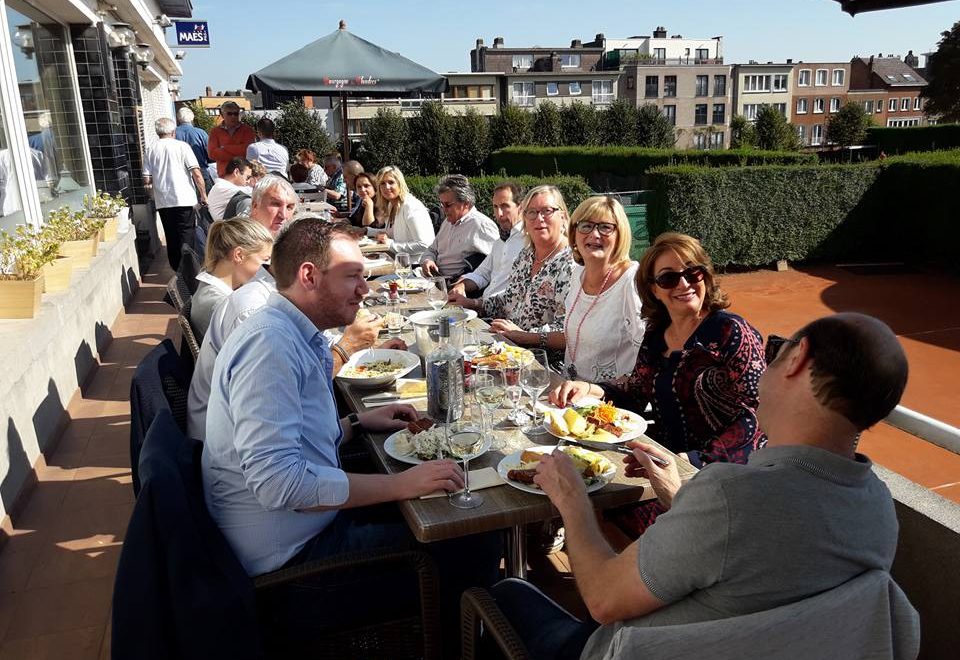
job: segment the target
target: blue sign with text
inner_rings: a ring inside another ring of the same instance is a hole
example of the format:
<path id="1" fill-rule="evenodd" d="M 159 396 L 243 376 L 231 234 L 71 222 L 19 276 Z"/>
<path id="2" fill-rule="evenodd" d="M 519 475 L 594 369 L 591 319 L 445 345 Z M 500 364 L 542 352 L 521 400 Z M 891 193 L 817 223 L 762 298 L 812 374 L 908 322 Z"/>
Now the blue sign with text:
<path id="1" fill-rule="evenodd" d="M 189 47 L 210 47 L 210 41 L 208 25 L 208 21 L 173 21 L 176 32 L 177 45 Z"/>

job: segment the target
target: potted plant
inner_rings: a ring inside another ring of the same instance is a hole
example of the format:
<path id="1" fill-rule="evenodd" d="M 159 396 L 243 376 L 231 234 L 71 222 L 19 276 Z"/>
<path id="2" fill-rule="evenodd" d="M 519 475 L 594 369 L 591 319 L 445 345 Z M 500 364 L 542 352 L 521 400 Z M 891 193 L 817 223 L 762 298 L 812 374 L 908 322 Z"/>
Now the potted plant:
<path id="1" fill-rule="evenodd" d="M 19 226 L 13 235 L 0 230 L 0 318 L 15 319 L 33 318 L 39 309 L 44 277 L 42 271 L 45 266 L 56 258 L 56 252 L 50 244 L 41 239 L 39 233 L 25 226 Z"/>
<path id="2" fill-rule="evenodd" d="M 100 241 L 106 241 L 115 240 L 118 232 L 120 210 L 126 206 L 126 201 L 119 195 L 114 197 L 103 191 L 99 191 L 92 197 L 84 194 L 83 205 L 88 218 L 96 220 L 96 224 L 102 222 L 102 229 L 100 233 Z"/>
<path id="3" fill-rule="evenodd" d="M 102 225 L 96 226 L 85 215 L 84 211 L 71 211 L 69 207 L 65 206 L 50 212 L 48 222 L 54 235 L 61 241 L 60 254 L 74 258 L 74 268 L 88 267 L 97 252 L 99 230 Z"/>
<path id="4" fill-rule="evenodd" d="M 61 250 L 61 241 L 54 228 L 49 225 L 45 225 L 38 234 L 38 238 L 44 245 L 45 254 L 54 254 L 53 259 L 43 267 L 43 293 L 50 293 L 62 291 L 69 287 L 71 279 L 74 261 L 72 257 L 60 254 Z"/>

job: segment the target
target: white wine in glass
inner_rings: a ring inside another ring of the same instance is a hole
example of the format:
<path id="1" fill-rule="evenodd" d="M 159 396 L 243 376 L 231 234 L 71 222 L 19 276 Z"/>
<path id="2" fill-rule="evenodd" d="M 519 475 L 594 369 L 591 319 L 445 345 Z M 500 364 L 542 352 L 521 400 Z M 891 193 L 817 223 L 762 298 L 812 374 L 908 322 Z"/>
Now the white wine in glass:
<path id="1" fill-rule="evenodd" d="M 477 369 L 474 381 L 474 396 L 484 412 L 482 419 L 481 429 L 489 435 L 491 442 L 491 448 L 497 450 L 502 449 L 503 445 L 496 437 L 493 432 L 495 410 L 501 406 L 506 394 L 503 371 L 497 368 L 484 366 Z"/>
<path id="2" fill-rule="evenodd" d="M 539 349 L 528 349 L 532 356 L 527 356 L 523 363 L 520 381 L 521 386 L 531 399 L 531 424 L 522 429 L 527 435 L 538 435 L 542 433 L 542 419 L 537 409 L 537 402 L 540 396 L 550 385 L 550 375 L 548 358 L 545 350 Z"/>
<path id="3" fill-rule="evenodd" d="M 430 285 L 426 293 L 427 301 L 430 306 L 435 310 L 443 308 L 447 301 L 447 291 L 445 278 L 441 277 L 432 277 L 430 280 Z"/>
<path id="4" fill-rule="evenodd" d="M 406 288 L 406 279 L 411 275 L 412 271 L 410 261 L 410 255 L 406 253 L 397 253 L 395 259 L 395 273 L 400 282 L 402 290 Z"/>
<path id="5" fill-rule="evenodd" d="M 449 497 L 450 504 L 456 508 L 467 509 L 476 508 L 483 504 L 483 497 L 469 490 L 469 460 L 476 456 L 482 444 L 482 434 L 472 431 L 457 431 L 448 436 L 449 451 L 454 457 L 463 459 L 464 480 L 465 484 L 463 491 Z"/>

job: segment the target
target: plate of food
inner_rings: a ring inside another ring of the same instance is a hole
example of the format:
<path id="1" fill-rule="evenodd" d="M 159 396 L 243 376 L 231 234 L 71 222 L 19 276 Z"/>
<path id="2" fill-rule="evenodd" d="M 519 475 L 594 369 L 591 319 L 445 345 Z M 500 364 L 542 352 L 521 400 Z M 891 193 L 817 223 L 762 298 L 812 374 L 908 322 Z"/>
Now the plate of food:
<path id="1" fill-rule="evenodd" d="M 617 408 L 610 403 L 588 398 L 582 400 L 575 405 L 561 409 L 550 406 L 543 407 L 544 417 L 543 427 L 548 432 L 558 438 L 608 443 L 619 443 L 639 438 L 645 433 L 648 423 L 644 418 L 630 411 Z"/>
<path id="2" fill-rule="evenodd" d="M 387 438 L 384 443 L 384 449 L 387 454 L 398 461 L 410 464 L 417 464 L 440 457 L 461 460 L 450 453 L 446 443 L 443 427 L 434 424 L 433 420 L 425 417 L 408 424 L 407 428 L 394 433 Z M 490 446 L 490 438 L 486 437 L 479 440 L 475 449 L 469 456 L 470 461 L 486 452 Z"/>
<path id="3" fill-rule="evenodd" d="M 543 454 L 550 453 L 556 448 L 549 446 L 538 446 L 512 453 L 502 459 L 497 467 L 498 472 L 505 482 L 513 487 L 528 493 L 543 495 L 543 491 L 533 481 L 537 466 Z M 573 460 L 583 479 L 588 493 L 595 492 L 609 483 L 616 475 L 616 465 L 603 455 L 578 447 L 566 446 L 560 449 Z"/>
<path id="4" fill-rule="evenodd" d="M 484 342 L 482 334 L 479 338 L 479 351 L 470 359 L 473 366 L 495 366 L 502 367 L 506 365 L 511 358 L 515 359 L 521 362 L 532 358 L 533 354 L 529 350 L 500 341 Z"/>
<path id="5" fill-rule="evenodd" d="M 401 280 L 393 276 L 386 276 L 391 279 L 384 280 L 380 280 L 380 288 L 385 291 L 389 291 L 390 282 L 397 282 L 398 292 L 404 294 L 420 293 L 426 291 L 431 284 L 429 281 L 421 278 L 409 278 L 405 280 Z"/>
<path id="6" fill-rule="evenodd" d="M 407 351 L 388 349 L 366 349 L 353 354 L 348 361 L 340 370 L 337 375 L 339 380 L 361 387 L 376 387 L 390 384 L 414 370 L 420 363 L 419 357 Z"/>

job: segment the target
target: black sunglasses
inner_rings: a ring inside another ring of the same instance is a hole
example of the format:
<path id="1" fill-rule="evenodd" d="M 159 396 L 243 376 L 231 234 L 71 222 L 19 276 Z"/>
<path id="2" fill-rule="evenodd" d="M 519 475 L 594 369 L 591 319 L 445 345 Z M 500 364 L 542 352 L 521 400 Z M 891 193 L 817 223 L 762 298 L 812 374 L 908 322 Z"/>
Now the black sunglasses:
<path id="1" fill-rule="evenodd" d="M 662 273 L 654 278 L 654 282 L 661 288 L 666 289 L 673 289 L 679 284 L 681 277 L 689 284 L 702 282 L 706 274 L 706 268 L 701 265 L 696 265 L 685 268 L 683 271 L 671 271 Z"/>
<path id="2" fill-rule="evenodd" d="M 787 343 L 796 344 L 800 343 L 799 339 L 788 338 L 776 335 L 769 335 L 764 350 L 764 357 L 767 365 L 771 364 L 776 358 L 780 351 L 783 345 Z"/>

